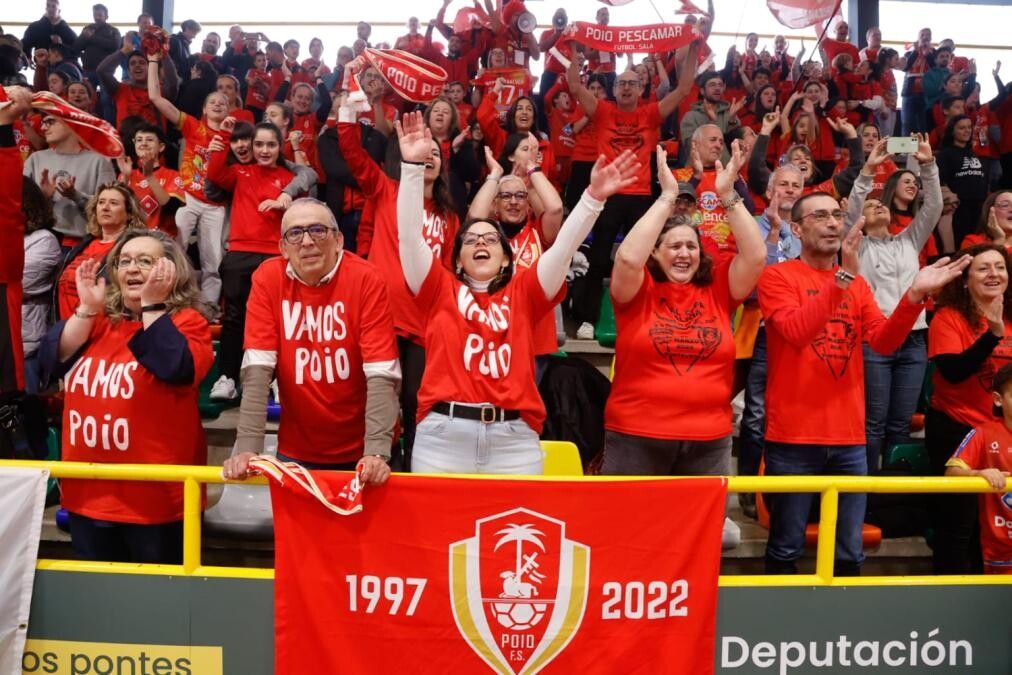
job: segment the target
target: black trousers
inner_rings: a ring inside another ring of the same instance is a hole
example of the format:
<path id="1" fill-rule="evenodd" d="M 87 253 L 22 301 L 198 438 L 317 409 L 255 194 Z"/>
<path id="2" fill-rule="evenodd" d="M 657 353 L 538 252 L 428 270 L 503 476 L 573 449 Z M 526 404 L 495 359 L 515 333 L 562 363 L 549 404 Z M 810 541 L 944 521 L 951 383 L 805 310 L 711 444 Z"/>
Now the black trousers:
<path id="1" fill-rule="evenodd" d="M 931 497 L 931 521 L 934 532 L 933 547 L 934 573 L 939 574 L 980 574 L 983 570 L 979 526 L 977 514 L 978 494 L 938 494 Z M 971 429 L 971 428 L 930 407 L 926 413 L 925 430 L 926 445 L 933 475 L 944 475 L 945 464 Z"/>
<path id="2" fill-rule="evenodd" d="M 246 306 L 251 291 L 252 275 L 264 261 L 275 256 L 257 253 L 228 251 L 225 255 L 219 268 L 219 272 L 222 282 L 222 295 L 225 302 L 220 343 L 220 372 L 238 383 L 243 355 L 243 348 Z"/>
<path id="3" fill-rule="evenodd" d="M 392 454 L 391 465 L 394 470 L 409 472 L 411 465 L 411 453 L 415 436 L 417 409 L 417 398 L 425 366 L 425 349 L 419 345 L 404 337 L 398 336 L 397 340 L 402 376 L 400 399 L 402 418 L 401 423 L 402 429 L 403 453 L 398 453 L 396 447 Z"/>
<path id="4" fill-rule="evenodd" d="M 73 547 L 80 559 L 113 562 L 126 562 L 168 564 L 182 564 L 182 539 L 183 533 L 182 520 L 162 524 L 146 525 L 102 521 L 78 514 L 69 513 L 69 523 Z"/>
<path id="5" fill-rule="evenodd" d="M 567 211 L 571 211 L 576 205 L 589 184 L 590 176 L 594 162 L 580 161 L 573 161 L 571 167 L 570 178 L 565 187 L 565 206 Z"/>
<path id="6" fill-rule="evenodd" d="M 599 316 L 603 280 L 610 275 L 612 264 L 612 252 L 617 235 L 628 232 L 655 201 L 651 195 L 625 195 L 619 194 L 609 198 L 592 231 L 592 239 L 589 256 L 589 269 L 583 284 L 574 284 L 573 293 L 573 316 L 578 325 L 584 322 L 596 324 Z"/>

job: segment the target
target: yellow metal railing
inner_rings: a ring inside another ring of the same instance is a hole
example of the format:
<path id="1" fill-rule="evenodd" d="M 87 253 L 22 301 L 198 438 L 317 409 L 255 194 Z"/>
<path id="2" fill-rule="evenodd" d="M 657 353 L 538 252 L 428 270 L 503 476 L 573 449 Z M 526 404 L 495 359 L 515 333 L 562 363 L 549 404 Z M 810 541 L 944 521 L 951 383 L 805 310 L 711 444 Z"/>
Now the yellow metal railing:
<path id="1" fill-rule="evenodd" d="M 1012 575 L 834 577 L 833 570 L 839 495 L 843 493 L 979 493 L 996 491 L 982 478 L 972 477 L 948 478 L 936 477 L 891 478 L 854 476 L 728 476 L 728 491 L 733 492 L 793 493 L 818 493 L 822 495 L 815 573 L 783 576 L 761 575 L 721 575 L 720 585 L 726 587 L 772 586 L 960 585 L 975 584 L 1002 585 L 1012 584 Z M 222 478 L 220 467 L 131 464 L 97 464 L 65 462 L 0 461 L 0 466 L 47 470 L 55 478 L 156 481 L 182 482 L 184 486 L 183 560 L 181 565 L 164 565 L 58 560 L 39 560 L 38 569 L 60 571 L 184 575 L 216 577 L 273 578 L 272 569 L 207 566 L 201 565 L 201 484 L 217 484 L 229 482 Z M 656 480 L 655 476 L 633 477 L 587 476 L 524 476 L 524 480 L 531 479 L 559 481 Z M 513 476 L 468 476 L 463 477 L 492 480 L 517 478 Z M 245 483 L 266 484 L 266 478 L 250 478 Z"/>

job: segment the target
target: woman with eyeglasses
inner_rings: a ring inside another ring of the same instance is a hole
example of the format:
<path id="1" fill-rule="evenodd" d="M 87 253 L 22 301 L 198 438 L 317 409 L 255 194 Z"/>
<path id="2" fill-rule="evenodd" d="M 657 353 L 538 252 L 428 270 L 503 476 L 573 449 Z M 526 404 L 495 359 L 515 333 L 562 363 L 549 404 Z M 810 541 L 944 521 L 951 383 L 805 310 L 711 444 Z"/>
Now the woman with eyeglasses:
<path id="1" fill-rule="evenodd" d="M 425 331 L 426 367 L 418 397 L 418 424 L 412 458 L 412 471 L 431 473 L 459 472 L 468 473 L 542 474 L 543 460 L 538 436 L 546 414 L 534 380 L 535 326 L 564 297 L 569 260 L 590 231 L 607 198 L 633 182 L 639 167 L 632 152 L 625 152 L 609 165 L 602 156 L 592 173 L 589 189 L 559 231 L 554 244 L 528 269 L 517 269 L 514 252 L 498 222 L 486 219 L 475 220 L 457 234 L 453 248 L 453 272 L 439 265 L 421 233 L 426 166 L 431 154 L 432 137 L 417 113 L 410 113 L 397 125 L 402 161 L 397 207 L 400 259 L 405 283 L 422 315 Z"/>
<path id="2" fill-rule="evenodd" d="M 921 266 L 919 255 L 935 229 L 942 211 L 942 196 L 937 169 L 927 137 L 921 134 L 917 151 L 912 155 L 920 165 L 923 188 L 920 192 L 922 202 L 915 215 L 899 234 L 892 231 L 893 217 L 886 198 L 874 198 L 874 183 L 882 165 L 892 160 L 883 139 L 873 145 L 848 200 L 847 226 L 864 228 L 859 251 L 860 275 L 868 281 L 879 309 L 889 317 L 899 304 L 901 291 L 910 285 Z M 866 448 L 869 474 L 878 472 L 882 452 L 895 445 L 909 442 L 910 421 L 918 403 L 927 365 L 927 321 L 922 312 L 901 347 L 891 354 L 882 355 L 864 344 L 865 408 Z"/>
<path id="3" fill-rule="evenodd" d="M 423 313 L 415 304 L 402 279 L 400 253 L 398 246 L 398 214 L 396 197 L 399 183 L 385 173 L 362 146 L 360 130 L 356 120 L 359 113 L 342 98 L 338 113 L 338 137 L 340 150 L 369 205 L 373 206 L 372 221 L 372 237 L 369 253 L 369 262 L 376 266 L 387 283 L 403 375 L 401 394 L 403 436 L 406 459 L 410 457 L 415 428 L 416 399 L 426 362 Z M 449 269 L 453 267 L 453 246 L 459 227 L 459 221 L 449 190 L 446 169 L 449 160 L 443 155 L 441 146 L 429 130 L 430 149 L 424 161 L 422 217 L 417 229 L 439 266 Z M 359 228 L 360 242 L 363 231 Z"/>
<path id="4" fill-rule="evenodd" d="M 106 276 L 107 268 L 106 256 L 113 248 L 119 236 L 127 230 L 146 230 L 143 212 L 132 191 L 120 183 L 111 183 L 99 187 L 96 193 L 88 202 L 85 208 L 87 220 L 85 237 L 67 253 L 62 262 L 55 288 L 59 319 L 66 320 L 73 314 L 79 303 L 77 294 L 76 269 L 87 261 L 95 262 L 99 276 Z"/>
<path id="5" fill-rule="evenodd" d="M 604 475 L 727 475 L 731 473 L 731 405 L 735 350 L 730 321 L 736 307 L 753 291 L 766 262 L 766 245 L 757 225 L 733 187 L 745 159 L 739 140 L 735 141 L 726 168 L 717 159 L 715 189 L 724 206 L 737 246 L 737 254 L 716 260 L 702 248 L 699 230 L 690 218 L 674 215 L 679 185 L 666 163 L 667 153 L 659 147 L 655 153 L 662 195 L 635 225 L 617 250 L 610 286 L 617 327 L 616 357 L 612 389 L 605 412 Z M 643 414 L 652 408 L 657 414 Z"/>
<path id="6" fill-rule="evenodd" d="M 88 258 L 74 269 L 77 303 L 72 315 L 52 328 L 40 346 L 40 361 L 47 372 L 64 378 L 64 400 L 62 450 L 64 460 L 101 463 L 205 465 L 208 452 L 197 405 L 199 384 L 214 360 L 207 320 L 196 309 L 198 291 L 193 271 L 181 247 L 167 235 L 154 229 L 124 233 L 110 253 L 110 273 L 103 279 L 96 261 Z M 61 480 L 61 503 L 70 515 L 72 546 L 79 557 L 87 560 L 179 564 L 182 558 L 183 489 L 179 483 L 78 480 Z"/>
<path id="7" fill-rule="evenodd" d="M 930 457 L 932 475 L 944 475 L 946 462 L 971 430 L 993 419 L 992 378 L 999 369 L 1012 361 L 1012 301 L 1009 286 L 1010 257 L 1004 246 L 983 243 L 964 250 L 971 258 L 969 268 L 943 288 L 937 300 L 938 309 L 928 329 L 928 354 L 936 366 L 933 376 L 933 391 L 925 422 L 926 448 Z M 938 574 L 960 574 L 979 573 L 982 565 L 976 522 L 977 501 L 975 495 L 938 495 L 933 501 L 932 524 L 935 534 L 933 545 L 934 571 Z"/>
<path id="8" fill-rule="evenodd" d="M 214 136 L 209 145 L 210 159 L 207 170 L 208 179 L 220 188 L 232 194 L 232 207 L 227 250 L 221 264 L 222 295 L 225 303 L 222 319 L 220 377 L 214 386 L 216 398 L 226 400 L 236 398 L 242 356 L 246 306 L 251 287 L 253 274 L 263 261 L 278 254 L 282 214 L 294 200 L 283 190 L 295 176 L 286 166 L 282 151 L 283 137 L 277 127 L 267 121 L 256 126 L 252 144 L 253 163 L 247 164 L 228 164 L 230 132 L 224 125 L 221 134 Z"/>
<path id="9" fill-rule="evenodd" d="M 1004 246 L 1012 251 L 1012 190 L 1003 189 L 991 193 L 983 204 L 976 232 L 968 235 L 962 241 L 961 248 L 990 243 Z"/>

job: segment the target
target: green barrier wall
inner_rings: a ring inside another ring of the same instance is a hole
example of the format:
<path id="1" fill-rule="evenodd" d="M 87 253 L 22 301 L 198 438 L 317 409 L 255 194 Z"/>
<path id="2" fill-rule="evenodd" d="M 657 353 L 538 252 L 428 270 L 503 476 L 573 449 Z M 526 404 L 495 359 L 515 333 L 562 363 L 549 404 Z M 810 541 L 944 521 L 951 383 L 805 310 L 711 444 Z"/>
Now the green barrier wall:
<path id="1" fill-rule="evenodd" d="M 882 586 L 877 587 L 773 588 L 720 588 L 715 660 L 718 673 L 972 673 L 976 675 L 1012 675 L 1012 586 Z M 272 674 L 273 615 L 273 582 L 266 580 L 38 571 L 36 577 L 24 672 L 84 675 L 263 675 Z M 628 671 L 665 673 L 664 664 L 629 664 L 616 672 Z"/>

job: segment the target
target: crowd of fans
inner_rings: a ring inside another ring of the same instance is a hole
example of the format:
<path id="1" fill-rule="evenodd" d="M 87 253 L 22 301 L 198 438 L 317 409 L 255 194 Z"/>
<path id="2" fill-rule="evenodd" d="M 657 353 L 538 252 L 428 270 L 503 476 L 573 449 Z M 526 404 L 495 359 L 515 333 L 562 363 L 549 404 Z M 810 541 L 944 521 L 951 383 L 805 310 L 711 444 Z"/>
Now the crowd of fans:
<path id="1" fill-rule="evenodd" d="M 322 62 L 323 43 L 276 42 L 233 25 L 226 39 L 187 19 L 163 48 L 150 49 L 151 16 L 121 36 L 101 4 L 79 36 L 60 17 L 59 0 L 46 0 L 46 14 L 18 39 L 0 37 L 8 104 L 0 110 L 0 228 L 5 320 L 22 332 L 0 342 L 3 392 L 62 391 L 65 460 L 204 464 L 207 449 L 197 410 L 198 387 L 213 365 L 211 325 L 220 324 L 219 371 L 210 398 L 240 400 L 237 453 L 225 463 L 225 476 L 240 479 L 263 444 L 268 399 L 282 401 L 278 456 L 316 469 L 360 469 L 365 482 L 382 483 L 391 471 L 531 474 L 544 470 L 539 441 L 548 414 L 539 389 L 564 329 L 574 338 L 593 339 L 605 292 L 617 327 L 613 384 L 603 412 L 602 474 L 725 475 L 732 473 L 732 399 L 744 387 L 738 471 L 743 474 L 876 474 L 886 449 L 907 441 L 930 362 L 933 366 L 925 436 L 932 472 L 983 475 L 998 489 L 1012 466 L 1012 329 L 1007 238 L 1012 236 L 1012 101 L 994 63 L 997 97 L 982 102 L 976 64 L 924 28 L 906 55 L 883 46 L 881 31 L 871 28 L 860 51 L 841 20 L 814 54 L 790 53 L 783 35 L 764 51 L 754 33 L 718 61 L 706 42 L 715 9 L 684 18 L 698 37 L 686 47 L 637 59 L 568 41 L 570 18 L 562 8 L 540 35 L 528 30 L 521 0 L 477 7 L 477 22 L 447 24 L 447 0 L 424 31 L 415 17 L 393 46 L 442 66 L 448 77 L 441 94 L 424 104 L 405 100 L 367 58 L 372 28 L 365 22 L 331 66 Z M 75 548 L 84 558 L 178 560 L 182 494 L 174 485 L 67 481 L 62 486 Z M 935 564 L 941 574 L 981 568 L 1012 572 L 1011 505 L 986 494 L 979 527 L 975 496 L 941 496 L 933 502 Z M 802 552 L 812 495 L 769 495 L 768 572 L 792 573 Z M 836 572 L 860 573 L 866 495 L 840 495 Z M 113 160 L 91 149 L 73 116 L 75 108 L 114 124 L 126 150 Z M 63 112 L 33 110 L 31 91 L 50 91 L 70 104 Z M 35 68 L 31 82 L 16 82 L 29 59 Z M 745 512 L 755 514 L 754 496 L 741 495 Z M 604 6 L 592 21 L 610 23 Z M 540 78 L 529 69 L 544 58 Z"/>

